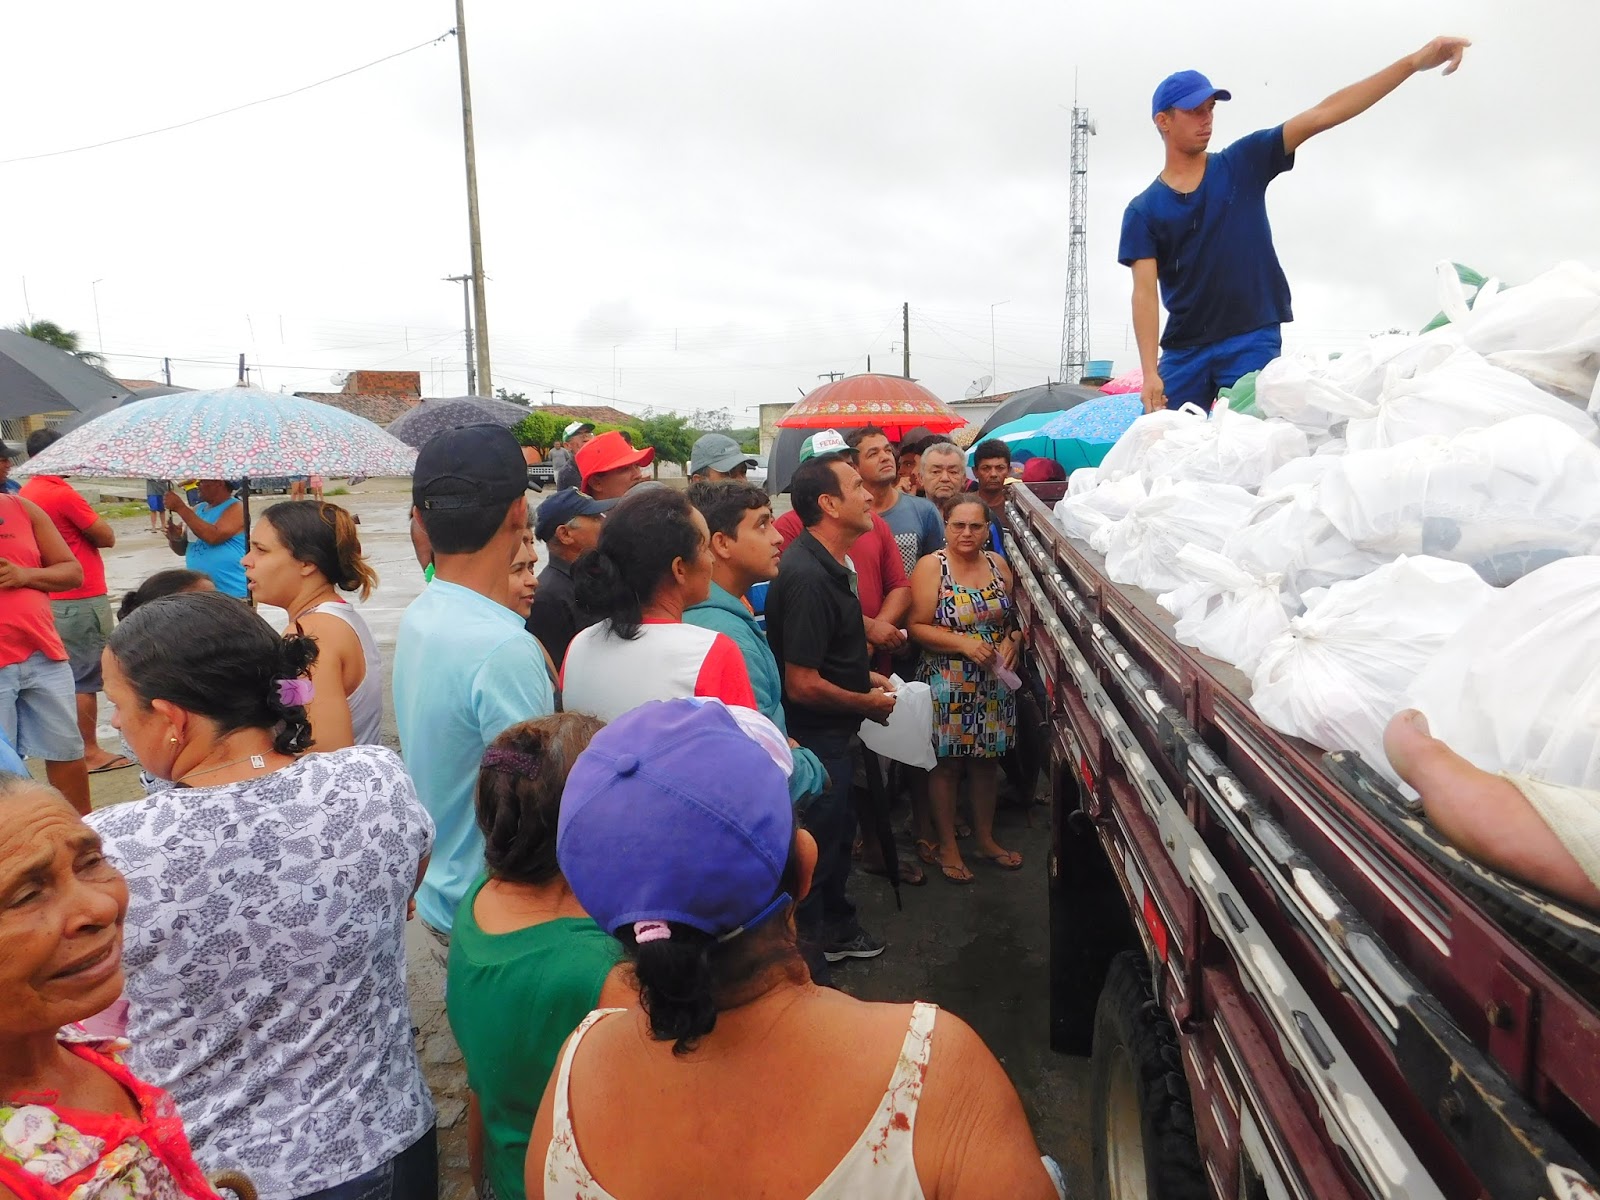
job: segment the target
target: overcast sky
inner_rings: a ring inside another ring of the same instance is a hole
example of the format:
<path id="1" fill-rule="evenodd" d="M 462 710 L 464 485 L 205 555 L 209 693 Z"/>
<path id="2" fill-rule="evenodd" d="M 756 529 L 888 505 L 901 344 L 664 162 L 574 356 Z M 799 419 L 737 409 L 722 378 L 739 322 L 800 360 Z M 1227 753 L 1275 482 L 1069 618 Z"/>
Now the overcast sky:
<path id="1" fill-rule="evenodd" d="M 1198 67 L 1236 98 L 1219 109 L 1214 147 L 1285 118 L 1445 32 L 1475 39 L 1459 74 L 1417 76 L 1366 116 L 1310 142 L 1268 195 L 1277 245 L 1295 295 L 1291 343 L 1346 343 L 1369 330 L 1422 325 L 1435 311 L 1432 265 L 1449 257 L 1516 282 L 1568 257 L 1600 262 L 1600 156 L 1595 155 L 1600 7 L 1591 0 L 1342 1 L 1338 4 L 887 0 L 569 3 L 467 0 L 494 383 L 547 400 L 695 409 L 794 400 L 826 371 L 899 370 L 900 302 L 911 303 L 912 373 L 947 400 L 993 372 L 997 391 L 1040 383 L 1058 371 L 1067 252 L 1069 111 L 1075 84 L 1099 131 L 1090 143 L 1089 268 L 1092 354 L 1132 368 L 1128 272 L 1114 261 L 1122 208 L 1161 168 L 1161 146 L 1148 117 L 1152 86 L 1170 70 Z M 440 280 L 468 269 L 456 46 L 448 39 L 304 93 L 180 130 L 98 149 L 0 165 L 0 323 L 47 317 L 77 330 L 124 377 L 157 378 L 165 354 L 180 385 L 225 385 L 244 351 L 256 381 L 273 390 L 335 390 L 334 373 L 363 367 L 420 370 L 429 395 L 464 391 L 460 287 Z M 455 24 L 451 0 L 278 0 L 267 6 L 196 0 L 58 0 L 9 12 L 0 107 L 8 116 L 0 160 L 38 155 L 169 125 L 325 78 L 439 36 Z"/>

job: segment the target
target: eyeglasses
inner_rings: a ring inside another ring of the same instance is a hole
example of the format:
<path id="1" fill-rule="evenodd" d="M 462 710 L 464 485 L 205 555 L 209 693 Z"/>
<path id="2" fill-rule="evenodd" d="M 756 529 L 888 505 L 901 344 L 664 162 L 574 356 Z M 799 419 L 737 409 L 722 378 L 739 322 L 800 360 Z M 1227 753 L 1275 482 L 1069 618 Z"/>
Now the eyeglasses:
<path id="1" fill-rule="evenodd" d="M 947 522 L 947 528 L 958 533 L 963 532 L 982 532 L 988 528 L 988 522 Z"/>

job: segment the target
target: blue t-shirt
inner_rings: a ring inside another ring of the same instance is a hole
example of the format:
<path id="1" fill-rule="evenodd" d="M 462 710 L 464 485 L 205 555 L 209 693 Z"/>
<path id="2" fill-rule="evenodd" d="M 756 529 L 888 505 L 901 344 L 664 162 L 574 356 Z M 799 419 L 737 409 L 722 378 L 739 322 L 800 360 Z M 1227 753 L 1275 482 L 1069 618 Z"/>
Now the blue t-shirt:
<path id="1" fill-rule="evenodd" d="M 1156 260 L 1161 296 L 1168 315 L 1160 345 L 1168 350 L 1207 345 L 1260 328 L 1292 321 L 1290 290 L 1273 246 L 1265 202 L 1265 188 L 1272 179 L 1293 167 L 1294 157 L 1284 151 L 1282 126 L 1246 135 L 1208 158 L 1202 181 L 1193 193 L 1180 194 L 1158 178 L 1125 209 L 1118 258 L 1124 266 L 1149 257 Z"/>
<path id="2" fill-rule="evenodd" d="M 247 549 L 245 534 L 242 530 L 218 545 L 207 544 L 190 531 L 185 557 L 187 568 L 209 576 L 218 591 L 241 599 L 248 598 L 249 592 L 242 561 Z M 193 505 L 193 511 L 198 518 L 214 525 L 225 511 L 242 502 L 234 496 L 216 506 L 200 500 Z"/>
<path id="3" fill-rule="evenodd" d="M 418 915 L 432 928 L 449 933 L 460 899 L 484 868 L 484 843 L 475 818 L 475 788 L 481 758 L 492 740 L 511 725 L 554 713 L 554 693 L 542 653 L 517 613 L 470 589 L 436 577 L 406 609 L 398 630 L 392 677 L 394 706 L 401 752 L 422 803 L 436 823 L 436 838 L 428 869 L 417 895 Z"/>
<path id="4" fill-rule="evenodd" d="M 925 498 L 908 495 L 900 495 L 893 506 L 881 514 L 892 532 L 908 579 L 920 557 L 943 548 L 945 544 L 944 523 L 935 505 Z"/>

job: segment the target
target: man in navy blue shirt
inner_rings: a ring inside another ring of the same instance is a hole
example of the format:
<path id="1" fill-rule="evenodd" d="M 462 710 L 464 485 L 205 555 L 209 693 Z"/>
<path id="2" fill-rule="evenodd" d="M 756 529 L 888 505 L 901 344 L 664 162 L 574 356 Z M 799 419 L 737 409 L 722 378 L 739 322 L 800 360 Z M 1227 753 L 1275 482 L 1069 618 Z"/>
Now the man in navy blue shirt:
<path id="1" fill-rule="evenodd" d="M 1232 98 L 1197 71 L 1181 71 L 1163 80 L 1153 96 L 1153 118 L 1166 146 L 1164 171 L 1125 209 L 1118 260 L 1133 269 L 1133 322 L 1144 378 L 1142 398 L 1146 412 L 1191 402 L 1207 408 L 1220 391 L 1281 353 L 1280 325 L 1292 319 L 1289 287 L 1274 250 L 1265 204 L 1265 186 L 1279 174 L 1293 168 L 1295 151 L 1309 138 L 1361 114 L 1414 74 L 1444 65 L 1447 76 L 1460 65 L 1468 40 L 1443 36 L 1369 78 L 1343 89 L 1278 127 L 1247 134 L 1217 154 L 1207 154 L 1216 102 Z M 1158 288 L 1169 317 L 1158 344 Z"/>

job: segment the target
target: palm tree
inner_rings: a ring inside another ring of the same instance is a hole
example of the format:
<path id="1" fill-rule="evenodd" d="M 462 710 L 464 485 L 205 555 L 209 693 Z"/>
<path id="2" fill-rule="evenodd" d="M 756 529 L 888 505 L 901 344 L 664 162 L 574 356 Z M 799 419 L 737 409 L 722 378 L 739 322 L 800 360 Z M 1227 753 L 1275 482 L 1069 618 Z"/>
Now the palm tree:
<path id="1" fill-rule="evenodd" d="M 12 331 L 42 341 L 76 357 L 88 365 L 98 368 L 104 367 L 104 357 L 98 353 L 81 349 L 81 337 L 77 332 L 65 329 L 56 323 L 48 320 L 19 322 L 10 327 Z"/>

